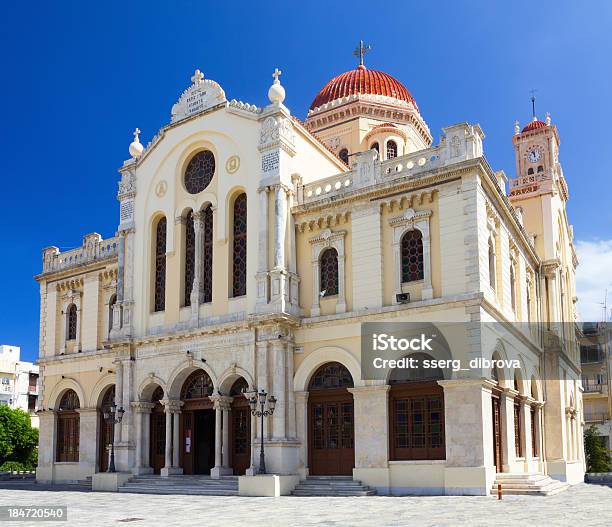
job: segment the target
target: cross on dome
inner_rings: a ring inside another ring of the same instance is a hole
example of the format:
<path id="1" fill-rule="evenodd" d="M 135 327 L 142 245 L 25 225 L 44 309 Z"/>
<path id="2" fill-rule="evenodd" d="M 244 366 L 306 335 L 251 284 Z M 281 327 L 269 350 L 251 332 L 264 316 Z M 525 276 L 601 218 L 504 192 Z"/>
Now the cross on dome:
<path id="1" fill-rule="evenodd" d="M 141 132 L 141 130 L 137 127 L 134 131 L 133 135 L 135 140 L 138 140 L 139 136 L 139 135 Z"/>
<path id="2" fill-rule="evenodd" d="M 204 76 L 202 72 L 198 69 L 194 70 L 194 74 L 191 78 L 192 81 L 194 85 L 198 85 L 204 78 Z"/>
<path id="3" fill-rule="evenodd" d="M 274 104 L 282 104 L 285 98 L 285 91 L 284 87 L 280 83 L 279 77 L 283 72 L 276 67 L 272 76 L 274 79 L 272 86 L 269 88 L 268 95 L 270 102 Z"/>
<path id="4" fill-rule="evenodd" d="M 279 83 L 279 77 L 282 73 L 282 70 L 280 70 L 277 68 L 275 68 L 275 70 L 272 76 L 275 80 L 274 81 L 275 84 Z"/>
<path id="5" fill-rule="evenodd" d="M 370 45 L 365 45 L 363 40 L 360 40 L 359 43 L 358 47 L 353 51 L 353 55 L 359 57 L 359 66 L 361 67 L 365 67 L 364 64 L 364 54 L 368 52 L 372 49 Z"/>

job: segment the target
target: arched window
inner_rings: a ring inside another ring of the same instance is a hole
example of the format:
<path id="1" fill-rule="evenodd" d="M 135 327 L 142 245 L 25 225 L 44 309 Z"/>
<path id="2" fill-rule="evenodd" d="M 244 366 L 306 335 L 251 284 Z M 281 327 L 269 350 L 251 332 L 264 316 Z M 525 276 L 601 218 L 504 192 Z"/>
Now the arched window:
<path id="1" fill-rule="evenodd" d="M 328 248 L 321 254 L 320 261 L 320 287 L 321 297 L 330 296 L 338 294 L 338 254 L 336 248 Z"/>
<path id="2" fill-rule="evenodd" d="M 370 149 L 374 149 L 378 152 L 380 152 L 379 142 L 374 142 L 370 147 Z"/>
<path id="3" fill-rule="evenodd" d="M 496 282 L 496 273 L 495 254 L 494 240 L 490 236 L 488 244 L 488 258 L 489 278 L 489 282 L 491 287 L 495 290 Z"/>
<path id="4" fill-rule="evenodd" d="M 233 214 L 233 278 L 232 297 L 238 297 L 246 294 L 247 260 L 247 197 L 245 193 L 241 193 L 234 201 Z"/>
<path id="5" fill-rule="evenodd" d="M 401 260 L 401 269 L 402 283 L 421 280 L 424 278 L 423 248 L 422 233 L 418 230 L 414 229 L 408 231 L 402 236 L 400 244 Z"/>
<path id="6" fill-rule="evenodd" d="M 77 333 L 77 308 L 75 304 L 70 304 L 67 310 L 67 336 L 66 340 L 75 340 Z"/>
<path id="7" fill-rule="evenodd" d="M 340 159 L 346 164 L 348 165 L 349 163 L 349 154 L 348 149 L 344 148 L 345 149 L 340 150 L 339 155 L 338 153 Z"/>
<path id="8" fill-rule="evenodd" d="M 534 172 L 533 168 L 529 168 L 527 174 L 529 175 L 533 175 L 534 173 Z"/>
<path id="9" fill-rule="evenodd" d="M 183 385 L 181 392 L 181 400 L 202 399 L 206 399 L 213 394 L 213 384 L 208 374 L 204 370 L 200 369 L 192 373 L 186 380 Z"/>
<path id="10" fill-rule="evenodd" d="M 156 312 L 165 310 L 166 253 L 166 238 L 167 222 L 165 216 L 158 221 L 156 226 L 154 275 L 154 311 Z"/>
<path id="11" fill-rule="evenodd" d="M 398 150 L 396 142 L 390 139 L 387 143 L 387 159 L 392 159 L 397 157 Z"/>
<path id="12" fill-rule="evenodd" d="M 203 263 L 203 303 L 212 302 L 212 280 L 213 258 L 213 215 L 212 206 L 210 205 L 203 210 L 204 230 L 204 237 L 202 261 Z"/>
<path id="13" fill-rule="evenodd" d="M 538 166 L 537 171 L 539 173 L 543 172 L 543 166 L 539 165 L 541 166 Z"/>
<path id="14" fill-rule="evenodd" d="M 61 398 L 58 410 L 57 433 L 56 444 L 57 442 L 56 457 L 56 462 L 79 462 L 79 431 L 80 423 L 78 410 L 80 407 L 79 398 L 74 390 L 67 390 Z"/>
<path id="15" fill-rule="evenodd" d="M 195 270 L 195 234 L 193 212 L 190 211 L 186 218 L 185 239 L 185 258 L 184 281 L 184 306 L 191 306 L 191 293 L 193 285 Z"/>
<path id="16" fill-rule="evenodd" d="M 191 194 L 196 194 L 206 189 L 211 181 L 215 171 L 215 159 L 212 152 L 206 150 L 198 153 L 192 158 L 187 167 L 185 172 L 184 181 L 186 190 Z"/>
<path id="17" fill-rule="evenodd" d="M 353 379 L 348 369 L 343 365 L 337 362 L 330 362 L 320 367 L 313 376 L 309 384 L 309 391 L 318 390 L 324 390 L 340 388 L 353 388 L 354 386 Z"/>
<path id="18" fill-rule="evenodd" d="M 516 311 L 516 287 L 515 268 L 514 264 L 510 264 L 510 286 L 511 304 L 512 311 Z"/>
<path id="19" fill-rule="evenodd" d="M 109 327 L 109 331 L 111 331 L 113 327 L 113 314 L 114 306 L 116 305 L 117 297 L 117 296 L 118 295 L 114 294 L 110 297 L 109 302 L 109 321 L 108 325 Z"/>
<path id="20" fill-rule="evenodd" d="M 440 369 L 430 370 L 420 368 L 411 375 L 406 376 L 406 372 L 395 370 L 391 372 L 390 383 L 390 452 L 392 460 L 434 460 L 445 459 L 444 402 L 443 388 L 436 382 L 444 378 L 443 373 Z M 425 359 L 432 360 L 430 356 L 423 353 L 410 355 L 421 361 Z"/>

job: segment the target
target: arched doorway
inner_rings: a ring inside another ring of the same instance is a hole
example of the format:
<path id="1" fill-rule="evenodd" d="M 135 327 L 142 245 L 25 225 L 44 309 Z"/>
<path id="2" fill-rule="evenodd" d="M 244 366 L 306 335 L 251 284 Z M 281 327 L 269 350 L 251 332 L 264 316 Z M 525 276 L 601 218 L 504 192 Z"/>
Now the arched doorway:
<path id="1" fill-rule="evenodd" d="M 159 385 L 154 391 L 150 401 L 154 404 L 150 418 L 150 455 L 149 453 L 150 464 L 153 469 L 154 474 L 160 474 L 161 470 L 164 466 L 165 462 L 165 417 L 164 408 L 160 401 L 164 398 L 164 394 L 163 390 Z"/>
<path id="2" fill-rule="evenodd" d="M 105 391 L 98 410 L 99 434 L 98 455 L 100 472 L 107 472 L 109 465 L 110 445 L 113 439 L 113 424 L 104 419 L 104 413 L 109 411 L 115 401 L 115 385 L 111 385 Z"/>
<path id="3" fill-rule="evenodd" d="M 348 369 L 336 361 L 322 365 L 314 374 L 309 385 L 308 414 L 309 462 L 310 474 L 315 475 L 352 475 L 354 464 L 354 410 L 353 395 L 347 390 L 355 385 Z"/>
<path id="4" fill-rule="evenodd" d="M 180 429 L 180 447 L 181 461 L 184 474 L 210 474 L 215 462 L 215 413 L 213 409 L 213 402 L 209 399 L 213 392 L 213 384 L 208 374 L 201 368 L 191 373 L 184 383 L 181 392 L 181 399 L 184 403 L 181 410 Z"/>
<path id="5" fill-rule="evenodd" d="M 248 400 L 243 394 L 248 391 L 248 382 L 242 377 L 235 381 L 230 391 L 230 396 L 234 397 L 231 405 L 230 420 L 231 424 L 230 431 L 230 466 L 232 467 L 234 475 L 244 475 L 251 464 L 251 413 Z"/>
<path id="6" fill-rule="evenodd" d="M 390 388 L 389 397 L 389 417 L 390 459 L 395 461 L 404 460 L 445 460 L 444 399 L 443 389 L 436 381 L 445 379 L 441 368 L 418 368 L 413 370 L 409 369 L 393 369 L 389 379 Z M 421 365 L 423 360 L 432 360 L 432 357 L 424 353 L 414 353 L 409 358 L 418 360 Z"/>

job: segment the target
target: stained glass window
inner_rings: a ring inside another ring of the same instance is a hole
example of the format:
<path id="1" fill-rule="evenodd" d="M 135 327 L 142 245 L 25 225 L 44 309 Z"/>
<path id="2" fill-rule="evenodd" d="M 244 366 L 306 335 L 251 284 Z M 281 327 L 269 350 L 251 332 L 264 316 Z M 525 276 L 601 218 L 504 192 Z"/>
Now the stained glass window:
<path id="1" fill-rule="evenodd" d="M 402 283 L 420 280 L 424 278 L 423 248 L 422 235 L 420 230 L 410 230 L 404 234 L 401 240 L 401 269 Z"/>
<path id="2" fill-rule="evenodd" d="M 397 157 L 397 151 L 398 151 L 396 142 L 391 140 L 387 142 L 387 159 L 392 159 Z"/>
<path id="3" fill-rule="evenodd" d="M 192 158 L 187 167 L 184 179 L 186 189 L 189 193 L 194 194 L 201 192 L 207 188 L 211 181 L 215 171 L 215 159 L 213 153 L 206 150 L 198 153 Z"/>
<path id="4" fill-rule="evenodd" d="M 76 339 L 77 331 L 77 308 L 75 304 L 71 304 L 68 308 L 67 313 L 67 340 L 72 340 Z"/>
<path id="5" fill-rule="evenodd" d="M 193 213 L 191 211 L 187 216 L 185 230 L 185 262 L 184 285 L 184 306 L 191 306 L 191 293 L 193 285 L 195 268 L 195 234 Z"/>
<path id="6" fill-rule="evenodd" d="M 338 254 L 335 248 L 328 248 L 321 254 L 320 263 L 320 290 L 323 296 L 338 295 Z"/>
<path id="7" fill-rule="evenodd" d="M 247 261 L 247 198 L 246 194 L 242 193 L 235 199 L 233 215 L 233 283 L 232 296 L 235 297 L 246 295 Z"/>
<path id="8" fill-rule="evenodd" d="M 159 220 L 156 227 L 155 263 L 154 301 L 154 312 L 163 311 L 165 307 L 166 255 L 166 236 L 167 222 L 165 217 Z"/>
<path id="9" fill-rule="evenodd" d="M 203 261 L 203 302 L 207 303 L 212 301 L 212 289 L 213 279 L 212 275 L 213 263 L 213 215 L 212 208 L 210 205 L 205 209 L 203 210 L 204 216 L 204 228 Z"/>
<path id="10" fill-rule="evenodd" d="M 344 388 L 353 388 L 353 380 L 351 375 L 347 368 L 341 364 L 336 362 L 331 362 L 322 366 L 317 370 L 312 379 L 309 386 L 309 390 Z"/>
<path id="11" fill-rule="evenodd" d="M 183 385 L 181 395 L 181 399 L 187 400 L 190 399 L 200 399 L 210 397 L 213 393 L 213 383 L 209 376 L 205 371 L 200 369 L 192 373 L 187 379 Z"/>

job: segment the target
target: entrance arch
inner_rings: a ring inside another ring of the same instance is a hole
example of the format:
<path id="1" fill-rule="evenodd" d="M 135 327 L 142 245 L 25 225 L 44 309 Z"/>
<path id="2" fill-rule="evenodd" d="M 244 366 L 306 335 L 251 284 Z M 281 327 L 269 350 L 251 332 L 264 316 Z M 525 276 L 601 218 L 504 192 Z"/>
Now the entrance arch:
<path id="1" fill-rule="evenodd" d="M 197 369 L 188 376 L 182 386 L 180 397 L 183 402 L 180 420 L 180 458 L 184 474 L 210 474 L 212 469 L 215 465 L 215 412 L 210 397 L 213 393 L 213 383 L 207 372 L 202 369 Z"/>
<path id="2" fill-rule="evenodd" d="M 164 408 L 160 401 L 164 398 L 164 392 L 161 386 L 157 386 L 154 390 L 150 400 L 154 405 L 150 418 L 150 447 L 149 456 L 150 464 L 153 469 L 154 474 L 160 474 L 165 464 L 165 444 L 166 440 L 165 427 L 165 417 Z"/>
<path id="3" fill-rule="evenodd" d="M 104 393 L 98 409 L 99 434 L 98 439 L 98 456 L 99 472 L 107 472 L 109 465 L 109 453 L 110 445 L 113 440 L 113 424 L 104 419 L 104 413 L 109 411 L 115 402 L 115 385 L 108 386 Z"/>
<path id="4" fill-rule="evenodd" d="M 347 389 L 354 387 L 353 378 L 347 368 L 338 362 L 329 362 L 319 367 L 312 377 L 309 384 L 308 411 L 308 438 L 309 466 L 311 475 L 352 475 L 354 464 L 354 409 L 353 396 Z"/>
<path id="5" fill-rule="evenodd" d="M 244 475 L 251 464 L 251 413 L 248 399 L 244 395 L 249 389 L 248 383 L 242 376 L 233 383 L 230 394 L 233 398 L 231 405 L 230 420 L 230 435 L 229 439 L 230 443 L 230 465 L 233 470 L 233 475 Z"/>

